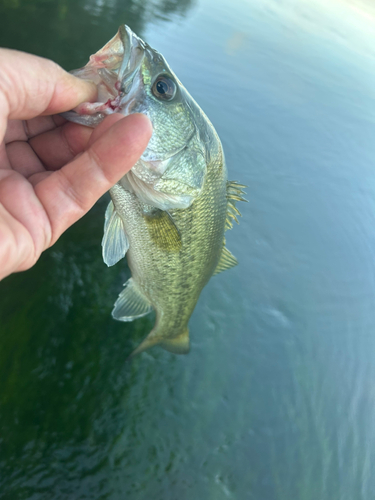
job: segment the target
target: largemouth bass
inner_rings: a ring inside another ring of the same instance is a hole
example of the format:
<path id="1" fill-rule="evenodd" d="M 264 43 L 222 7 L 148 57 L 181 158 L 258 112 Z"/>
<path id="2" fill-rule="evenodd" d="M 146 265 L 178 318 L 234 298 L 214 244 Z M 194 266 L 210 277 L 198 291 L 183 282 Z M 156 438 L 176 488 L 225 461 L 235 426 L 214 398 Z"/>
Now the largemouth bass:
<path id="1" fill-rule="evenodd" d="M 110 191 L 111 201 L 106 211 L 103 242 L 103 257 L 106 264 L 111 267 L 126 255 L 132 275 L 115 303 L 112 316 L 119 321 L 131 321 L 156 310 L 155 327 L 132 354 L 136 354 L 157 344 L 169 351 L 180 354 L 189 352 L 189 339 L 188 322 L 203 288 L 212 276 L 237 264 L 236 259 L 225 246 L 224 232 L 240 214 L 234 203 L 243 199 L 243 185 L 228 181 L 223 149 L 219 137 L 209 120 L 178 79 L 162 56 L 139 38 L 126 26 L 121 26 L 116 36 L 94 55 L 85 67 L 73 72 L 78 77 L 92 80 L 98 85 L 98 103 L 83 103 L 75 111 L 64 114 L 67 119 L 90 126 L 99 124 L 108 113 L 119 112 L 124 114 L 145 113 L 153 123 L 153 133 L 147 148 L 138 162 Z"/>

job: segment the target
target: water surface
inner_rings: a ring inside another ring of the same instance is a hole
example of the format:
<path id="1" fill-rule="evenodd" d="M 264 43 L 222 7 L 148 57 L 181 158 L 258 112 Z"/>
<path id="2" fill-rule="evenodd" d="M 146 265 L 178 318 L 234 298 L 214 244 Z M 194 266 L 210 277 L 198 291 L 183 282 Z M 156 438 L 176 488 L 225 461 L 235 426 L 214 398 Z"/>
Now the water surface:
<path id="1" fill-rule="evenodd" d="M 0 499 L 213 500 L 372 500 L 375 487 L 375 174 L 375 42 L 373 5 L 362 1 L 253 0 L 137 1 L 95 0 L 5 0 L 0 7 L 0 44 L 52 58 L 68 69 L 79 67 L 125 23 L 159 50 L 210 118 L 222 139 L 231 178 L 248 185 L 248 204 L 242 206 L 241 224 L 226 235 L 229 249 L 239 258 L 240 266 L 213 278 L 204 290 L 190 323 L 192 347 L 190 355 L 178 357 L 157 348 L 144 353 L 128 365 L 124 359 L 152 328 L 151 317 L 127 324 L 117 323 L 110 316 L 111 307 L 129 273 L 125 262 L 109 269 L 102 262 L 100 245 L 106 199 L 102 200 L 27 272 L 7 277 L 0 286 Z"/>

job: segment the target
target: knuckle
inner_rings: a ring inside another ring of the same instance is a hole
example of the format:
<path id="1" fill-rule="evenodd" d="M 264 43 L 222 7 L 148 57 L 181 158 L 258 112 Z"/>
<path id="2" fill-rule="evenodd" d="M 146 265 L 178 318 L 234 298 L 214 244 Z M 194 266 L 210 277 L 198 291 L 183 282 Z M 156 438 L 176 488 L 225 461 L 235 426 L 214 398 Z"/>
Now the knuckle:
<path id="1" fill-rule="evenodd" d="M 98 179 L 102 179 L 106 184 L 110 185 L 114 184 L 113 183 L 111 179 L 108 175 L 107 169 L 104 162 L 103 161 L 93 148 L 88 148 L 87 153 L 89 160 L 90 165 L 93 165 L 96 170 L 97 170 L 96 174 L 98 178 Z"/>
<path id="2" fill-rule="evenodd" d="M 69 200 L 73 205 L 73 210 L 80 216 L 87 211 L 88 207 L 84 195 L 82 195 L 76 190 L 74 185 L 65 172 L 63 168 L 55 173 L 59 175 L 60 190 L 65 193 Z"/>

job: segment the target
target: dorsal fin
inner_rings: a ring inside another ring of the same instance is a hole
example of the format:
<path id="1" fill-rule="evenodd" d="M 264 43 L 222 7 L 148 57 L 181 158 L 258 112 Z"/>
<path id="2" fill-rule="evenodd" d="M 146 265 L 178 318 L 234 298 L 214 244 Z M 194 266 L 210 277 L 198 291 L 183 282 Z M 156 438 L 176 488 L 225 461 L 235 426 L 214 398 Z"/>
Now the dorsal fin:
<path id="1" fill-rule="evenodd" d="M 104 233 L 102 241 L 102 251 L 103 259 L 107 266 L 112 266 L 124 257 L 129 247 L 129 243 L 126 235 L 124 226 L 122 220 L 115 210 L 112 200 L 106 210 L 105 216 Z"/>
<path id="2" fill-rule="evenodd" d="M 247 200 L 242 196 L 244 193 L 243 189 L 247 187 L 247 186 L 240 184 L 235 181 L 227 181 L 227 210 L 227 214 L 225 226 L 225 230 L 230 229 L 234 226 L 232 220 L 235 220 L 238 225 L 239 223 L 237 216 L 241 216 L 241 214 L 235 205 L 237 201 L 242 201 L 247 202 Z"/>
<path id="3" fill-rule="evenodd" d="M 237 265 L 238 263 L 237 259 L 236 259 L 230 251 L 224 246 L 223 247 L 222 252 L 217 266 L 213 274 L 214 275 L 231 268 Z"/>

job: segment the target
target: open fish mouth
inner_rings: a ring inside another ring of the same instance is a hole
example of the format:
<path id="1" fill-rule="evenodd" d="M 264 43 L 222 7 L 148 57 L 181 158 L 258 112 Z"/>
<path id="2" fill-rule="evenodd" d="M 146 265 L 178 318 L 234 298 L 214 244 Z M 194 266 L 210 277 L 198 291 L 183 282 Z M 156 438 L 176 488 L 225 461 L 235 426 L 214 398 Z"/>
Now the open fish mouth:
<path id="1" fill-rule="evenodd" d="M 74 75 L 82 79 L 93 81 L 98 89 L 98 100 L 94 103 L 82 103 L 71 111 L 62 114 L 67 120 L 91 126 L 96 126 L 103 120 L 105 116 L 117 112 L 126 115 L 131 114 L 135 101 L 135 95 L 142 82 L 139 72 L 146 48 L 146 44 L 126 25 L 122 25 L 115 36 L 101 49 L 90 57 L 89 61 L 84 67 L 70 72 Z M 136 110 L 145 114 L 146 110 Z"/>
<path id="2" fill-rule="evenodd" d="M 132 32 L 128 26 L 122 25 L 117 32 L 120 37 L 123 45 L 123 50 L 124 50 L 122 62 L 118 74 L 118 81 L 120 84 L 120 92 L 127 95 L 130 91 L 135 77 L 139 71 L 146 47 L 144 42 L 136 35 Z"/>

